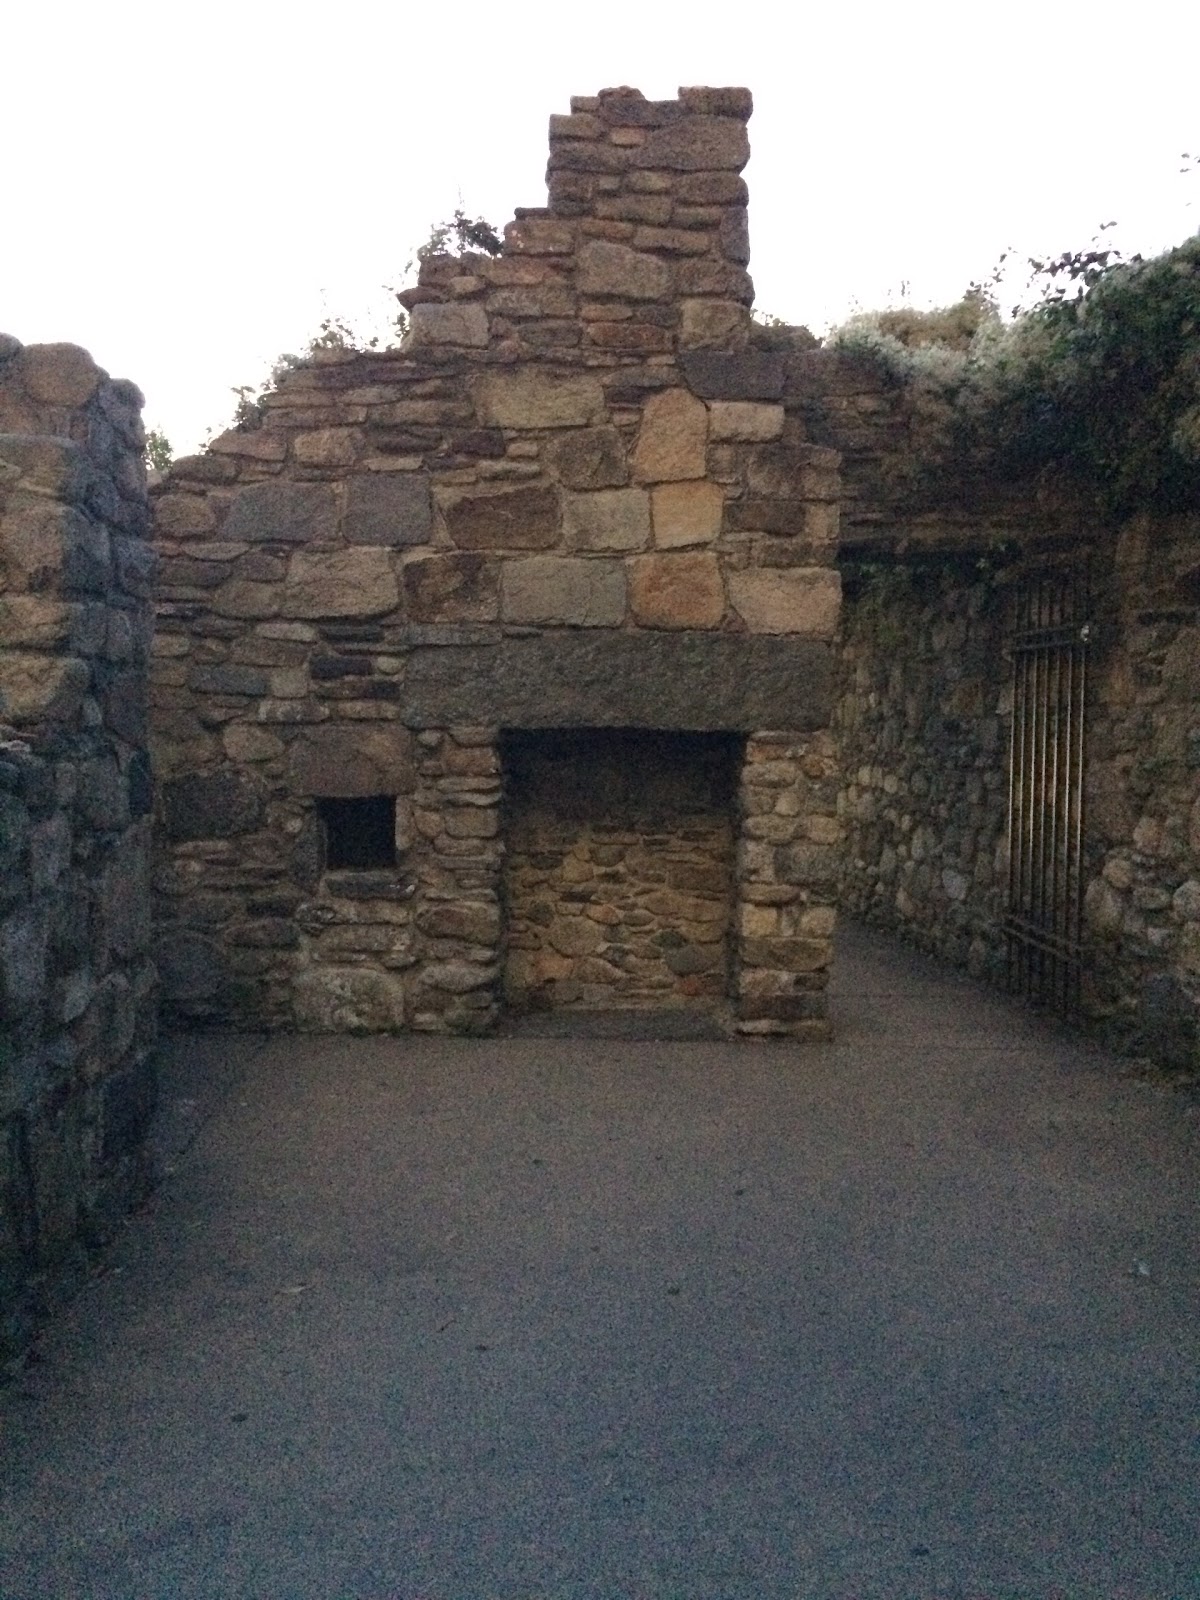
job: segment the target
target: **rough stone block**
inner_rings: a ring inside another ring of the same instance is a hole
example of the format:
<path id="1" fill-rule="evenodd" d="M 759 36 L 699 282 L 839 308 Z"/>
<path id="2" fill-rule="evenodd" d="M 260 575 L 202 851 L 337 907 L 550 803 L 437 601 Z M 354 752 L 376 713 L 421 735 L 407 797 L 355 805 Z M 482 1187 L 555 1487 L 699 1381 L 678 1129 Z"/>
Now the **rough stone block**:
<path id="1" fill-rule="evenodd" d="M 81 607 L 38 594 L 12 594 L 0 597 L 0 648 L 29 647 L 40 649 L 61 648 L 72 636 L 74 623 Z"/>
<path id="2" fill-rule="evenodd" d="M 785 417 L 783 405 L 743 401 L 713 401 L 710 405 L 710 438 L 716 441 L 736 441 L 763 442 L 779 438 L 783 432 Z"/>
<path id="3" fill-rule="evenodd" d="M 576 228 L 569 222 L 543 217 L 526 216 L 509 223 L 504 230 L 504 240 L 507 252 L 517 255 L 568 255 L 574 252 L 576 241 Z"/>
<path id="4" fill-rule="evenodd" d="M 750 249 L 747 207 L 735 206 L 727 209 L 721 219 L 719 227 L 719 239 L 723 254 L 731 261 L 744 265 L 750 261 Z"/>
<path id="5" fill-rule="evenodd" d="M 26 433 L 14 434 L 0 432 L 0 467 L 8 467 L 21 486 L 43 493 L 50 493 L 66 501 L 82 502 L 91 494 L 96 480 L 95 470 L 81 448 L 67 439 Z"/>
<path id="6" fill-rule="evenodd" d="M 401 596 L 389 550 L 364 546 L 344 550 L 298 551 L 292 556 L 279 605 L 284 615 L 295 618 L 371 617 L 384 614 L 397 608 Z"/>
<path id="7" fill-rule="evenodd" d="M 162 784 L 163 817 L 168 838 L 174 842 L 212 838 L 227 838 L 256 829 L 261 818 L 262 802 L 258 784 L 241 772 L 225 770 L 187 774 Z"/>
<path id="8" fill-rule="evenodd" d="M 298 483 L 280 481 L 251 485 L 234 494 L 222 532 L 226 540 L 271 541 L 313 543 L 332 540 L 336 533 L 334 493 L 331 485 Z"/>
<path id="9" fill-rule="evenodd" d="M 569 547 L 579 550 L 637 551 L 646 549 L 649 543 L 651 529 L 649 496 L 645 490 L 633 488 L 619 488 L 580 493 L 567 493 L 564 498 L 564 525 Z"/>
<path id="10" fill-rule="evenodd" d="M 722 170 L 740 171 L 749 159 L 750 149 L 746 126 L 740 118 L 699 114 L 682 118 L 650 133 L 644 145 L 633 152 L 633 165 L 639 168 L 688 172 Z"/>
<path id="11" fill-rule="evenodd" d="M 547 549 L 558 543 L 561 531 L 559 493 L 556 486 L 542 482 L 514 487 L 501 486 L 446 492 L 443 502 L 443 513 L 448 535 L 455 545 L 468 550 Z"/>
<path id="12" fill-rule="evenodd" d="M 690 299 L 682 302 L 679 341 L 681 349 L 714 348 L 738 350 L 748 342 L 750 329 L 749 309 L 744 305 L 736 302 L 704 299 Z"/>
<path id="13" fill-rule="evenodd" d="M 23 653 L 12 651 L 0 653 L 0 719 L 23 725 L 40 721 L 72 722 L 78 714 L 90 686 L 91 674 L 87 663 L 77 658 Z"/>
<path id="14" fill-rule="evenodd" d="M 547 463 L 567 488 L 578 490 L 589 490 L 624 486 L 630 480 L 624 445 L 616 428 L 604 427 L 573 430 L 563 433 L 548 444 L 545 451 Z"/>
<path id="15" fill-rule="evenodd" d="M 410 622 L 487 622 L 497 620 L 499 613 L 499 563 L 475 552 L 461 552 L 418 559 L 406 563 L 402 570 L 406 614 Z"/>
<path id="16" fill-rule="evenodd" d="M 488 345 L 488 318 L 483 306 L 476 303 L 450 303 L 420 302 L 412 307 L 406 348 L 417 349 L 427 346 L 454 346 L 483 349 Z"/>
<path id="17" fill-rule="evenodd" d="M 672 388 L 651 396 L 646 402 L 632 460 L 633 474 L 637 482 L 650 483 L 697 479 L 705 477 L 708 416 L 706 405 L 682 389 Z"/>
<path id="18" fill-rule="evenodd" d="M 640 626 L 670 629 L 704 629 L 718 627 L 724 614 L 725 599 L 717 557 L 708 551 L 643 556 L 630 563 L 630 599 L 633 618 Z"/>
<path id="19" fill-rule="evenodd" d="M 289 751 L 289 780 L 293 794 L 300 796 L 356 798 L 378 795 L 395 795 L 411 793 L 415 780 L 411 734 L 394 723 L 385 728 L 357 725 L 350 727 L 328 724 L 307 729 L 294 740 Z"/>
<path id="20" fill-rule="evenodd" d="M 84 405 L 98 389 L 105 376 L 86 350 L 70 343 L 52 343 L 25 346 L 18 363 L 21 380 L 26 391 L 35 402 L 58 407 L 78 407 Z"/>
<path id="21" fill-rule="evenodd" d="M 343 427 L 330 427 L 294 434 L 292 442 L 293 457 L 297 463 L 305 466 L 338 468 L 351 465 L 358 457 L 361 441 L 356 430 Z"/>
<path id="22" fill-rule="evenodd" d="M 403 1029 L 406 1021 L 405 985 L 402 977 L 361 967 L 331 967 L 312 968 L 296 975 L 292 987 L 292 1001 L 296 1027 L 303 1031 L 326 1033 L 384 1032 Z"/>
<path id="23" fill-rule="evenodd" d="M 623 244 L 601 240 L 593 240 L 584 245 L 578 253 L 577 286 L 582 294 L 594 296 L 616 296 L 624 299 L 645 300 L 664 300 L 669 295 L 671 284 L 670 269 L 666 263 L 651 255 L 643 254 Z"/>
<path id="24" fill-rule="evenodd" d="M 617 562 L 568 557 L 542 556 L 505 563 L 502 578 L 502 616 L 506 622 L 587 627 L 610 627 L 619 625 L 625 617 L 625 569 Z"/>
<path id="25" fill-rule="evenodd" d="M 502 638 L 492 645 L 445 643 L 412 651 L 405 679 L 402 720 L 410 727 L 440 729 L 457 723 L 480 722 L 492 727 L 531 728 L 643 727 L 652 729 L 745 732 L 781 724 L 798 732 L 826 726 L 832 710 L 834 677 L 831 647 L 827 642 L 795 636 L 774 637 L 705 632 L 631 631 L 616 629 L 567 631 L 526 638 Z"/>
<path id="26" fill-rule="evenodd" d="M 798 633 L 817 638 L 832 638 L 837 628 L 841 598 L 840 574 L 829 568 L 794 568 L 729 573 L 729 592 L 732 605 L 752 631 L 763 633 Z"/>
<path id="27" fill-rule="evenodd" d="M 720 535 L 724 502 L 724 492 L 719 484 L 704 479 L 657 485 L 651 490 L 651 501 L 654 543 L 659 549 L 670 549 L 712 542 Z"/>
<path id="28" fill-rule="evenodd" d="M 345 508 L 342 521 L 343 536 L 352 544 L 391 546 L 410 546 L 428 542 L 433 534 L 429 478 L 425 473 L 389 473 L 358 473 L 347 479 Z"/>
<path id="29" fill-rule="evenodd" d="M 736 117 L 746 122 L 753 113 L 753 97 L 750 89 L 743 87 L 725 87 L 693 86 L 680 88 L 678 97 L 681 106 L 689 112 L 709 115 Z"/>
<path id="30" fill-rule="evenodd" d="M 211 500 L 204 495 L 185 493 L 167 493 L 155 497 L 152 503 L 154 529 L 160 537 L 170 539 L 209 538 L 216 529 L 216 517 Z"/>
<path id="31" fill-rule="evenodd" d="M 527 369 L 513 372 L 491 372 L 480 377 L 472 387 L 479 420 L 483 424 L 512 429 L 534 429 L 564 427 L 581 427 L 606 421 L 603 391 L 598 380 L 588 375 L 559 376 Z"/>
<path id="32" fill-rule="evenodd" d="M 783 358 L 779 353 L 748 350 L 726 352 L 693 350 L 681 353 L 680 364 L 688 385 L 696 395 L 708 400 L 776 401 L 782 399 L 785 375 Z"/>

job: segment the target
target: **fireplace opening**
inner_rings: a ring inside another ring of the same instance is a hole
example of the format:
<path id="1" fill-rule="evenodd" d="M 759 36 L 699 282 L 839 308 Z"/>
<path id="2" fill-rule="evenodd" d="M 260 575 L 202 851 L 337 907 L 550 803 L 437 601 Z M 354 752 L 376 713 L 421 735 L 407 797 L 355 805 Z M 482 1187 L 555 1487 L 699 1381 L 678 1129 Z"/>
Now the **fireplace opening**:
<path id="1" fill-rule="evenodd" d="M 502 738 L 505 858 L 503 888 L 506 928 L 505 1000 L 511 1011 L 583 1010 L 724 1009 L 730 987 L 736 793 L 744 740 L 736 735 L 619 729 L 508 732 Z"/>

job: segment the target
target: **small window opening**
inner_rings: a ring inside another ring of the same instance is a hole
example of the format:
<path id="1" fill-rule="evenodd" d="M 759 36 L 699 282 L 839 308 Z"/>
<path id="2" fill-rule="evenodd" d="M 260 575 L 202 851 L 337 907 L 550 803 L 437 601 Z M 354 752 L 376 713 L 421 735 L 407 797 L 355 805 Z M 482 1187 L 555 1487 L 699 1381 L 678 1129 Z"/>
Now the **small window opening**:
<path id="1" fill-rule="evenodd" d="M 316 803 L 322 838 L 323 867 L 330 870 L 357 869 L 387 869 L 396 866 L 396 797 L 383 795 L 358 798 L 317 798 Z"/>

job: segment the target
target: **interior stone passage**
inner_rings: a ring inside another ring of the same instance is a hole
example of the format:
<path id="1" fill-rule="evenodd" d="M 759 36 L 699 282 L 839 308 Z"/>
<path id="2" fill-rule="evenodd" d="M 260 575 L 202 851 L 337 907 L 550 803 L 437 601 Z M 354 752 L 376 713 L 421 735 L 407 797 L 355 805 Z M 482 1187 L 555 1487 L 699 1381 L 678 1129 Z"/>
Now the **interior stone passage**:
<path id="1" fill-rule="evenodd" d="M 721 1008 L 729 994 L 736 780 L 742 741 L 733 736 L 621 730 L 510 734 L 503 739 L 505 860 L 504 891 L 507 925 L 506 1002 L 513 1009 Z"/>

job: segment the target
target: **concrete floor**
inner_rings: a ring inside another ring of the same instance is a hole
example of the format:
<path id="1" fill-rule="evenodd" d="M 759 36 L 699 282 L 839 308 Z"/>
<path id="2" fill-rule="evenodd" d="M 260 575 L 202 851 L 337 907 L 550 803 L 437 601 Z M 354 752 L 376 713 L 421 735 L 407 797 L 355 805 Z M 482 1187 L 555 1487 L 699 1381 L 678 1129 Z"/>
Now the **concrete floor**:
<path id="1" fill-rule="evenodd" d="M 413 1600 L 567 1597 L 925 1600 L 929 1597 L 1162 1600 L 1199 1595 L 1200 1121 L 1188 1101 L 1006 1002 L 868 934 L 846 938 L 838 982 L 839 1042 L 826 1048 L 590 1039 L 183 1040 L 173 1047 L 163 1141 L 176 1155 L 158 1196 L 1 1400 L 0 1596 Z"/>

